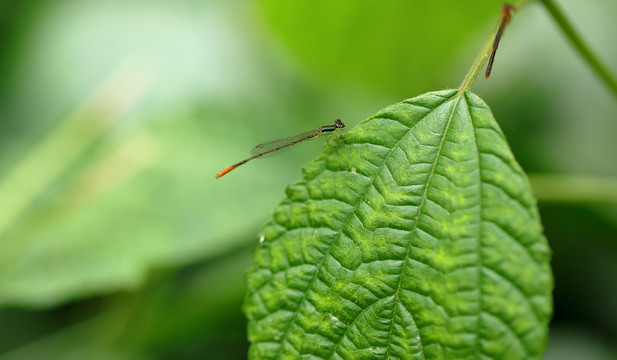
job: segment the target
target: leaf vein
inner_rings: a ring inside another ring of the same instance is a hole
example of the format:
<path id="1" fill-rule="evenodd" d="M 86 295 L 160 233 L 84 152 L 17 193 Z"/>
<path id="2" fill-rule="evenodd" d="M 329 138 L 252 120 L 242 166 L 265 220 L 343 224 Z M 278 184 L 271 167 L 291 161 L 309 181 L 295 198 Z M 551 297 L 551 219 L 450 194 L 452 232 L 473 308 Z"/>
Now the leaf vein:
<path id="1" fill-rule="evenodd" d="M 449 116 L 435 159 L 432 169 L 427 180 L 427 184 L 418 209 L 417 219 L 412 230 L 407 250 L 406 259 L 408 259 L 411 251 L 413 241 L 413 237 L 418 226 L 419 219 L 422 214 L 423 207 L 428 194 L 428 189 L 430 188 L 434 172 L 442 150 L 444 142 L 448 132 L 450 124 L 454 115 L 455 110 L 460 100 L 460 96 L 456 96 L 456 101 Z M 396 305 L 399 301 L 399 295 L 407 262 L 405 261 L 402 268 L 398 286 L 395 294 L 395 298 L 391 323 L 391 327 L 386 348 L 386 357 L 388 356 L 394 329 L 394 319 L 396 311 Z M 418 330 L 420 347 L 423 349 L 420 331 L 416 323 L 415 325 Z M 446 100 L 441 106 L 450 101 L 451 100 Z M 421 352 L 424 359 L 424 351 L 422 350 Z M 411 319 L 415 322 L 414 317 Z"/>
<path id="2" fill-rule="evenodd" d="M 393 152 L 399 145 L 402 140 L 419 124 L 428 116 L 446 103 L 450 100 L 456 95 L 455 94 L 449 99 L 443 100 L 445 101 L 439 104 L 433 109 L 428 113 L 423 115 L 414 125 L 410 127 L 406 133 L 402 135 L 398 142 L 394 145 L 389 154 L 383 161 L 382 166 L 384 165 L 389 157 Z M 373 183 L 379 172 L 380 171 L 376 171 L 369 184 L 366 189 Z M 330 357 L 335 353 L 338 346 L 340 345 L 341 339 L 339 339 Z M 354 209 L 353 213 L 355 214 L 355 210 L 359 204 L 361 204 L 365 199 L 361 199 L 358 203 Z M 349 223 L 347 222 L 344 227 Z M 355 216 L 359 219 L 359 217 Z M 400 282 L 399 285 L 400 287 Z M 391 337 L 391 332 L 390 335 Z"/>

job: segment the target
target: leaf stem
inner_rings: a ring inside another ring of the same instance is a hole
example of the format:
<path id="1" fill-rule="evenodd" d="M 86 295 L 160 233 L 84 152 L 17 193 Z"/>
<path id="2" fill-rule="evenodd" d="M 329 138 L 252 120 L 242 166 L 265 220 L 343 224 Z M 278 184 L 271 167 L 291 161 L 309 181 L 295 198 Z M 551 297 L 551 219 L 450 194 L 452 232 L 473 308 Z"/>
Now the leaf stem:
<path id="1" fill-rule="evenodd" d="M 535 194 L 541 202 L 548 202 L 598 204 L 617 204 L 617 178 L 608 178 L 579 175 L 528 174 L 528 176 Z"/>
<path id="2" fill-rule="evenodd" d="M 489 58 L 492 51 L 493 45 L 494 40 L 499 28 L 499 21 L 483 46 L 480 52 L 474 61 L 470 69 L 464 79 L 459 88 L 459 93 L 464 93 L 462 92 L 468 91 Z M 520 0 L 514 3 L 515 9 L 511 11 L 512 16 L 516 14 L 516 12 L 526 4 L 530 0 Z"/>
<path id="3" fill-rule="evenodd" d="M 540 0 L 544 5 L 555 21 L 575 48 L 596 74 L 610 90 L 615 98 L 617 99 L 617 80 L 612 75 L 607 68 L 592 51 L 582 39 L 565 16 L 563 12 L 556 5 L 553 0 Z"/>

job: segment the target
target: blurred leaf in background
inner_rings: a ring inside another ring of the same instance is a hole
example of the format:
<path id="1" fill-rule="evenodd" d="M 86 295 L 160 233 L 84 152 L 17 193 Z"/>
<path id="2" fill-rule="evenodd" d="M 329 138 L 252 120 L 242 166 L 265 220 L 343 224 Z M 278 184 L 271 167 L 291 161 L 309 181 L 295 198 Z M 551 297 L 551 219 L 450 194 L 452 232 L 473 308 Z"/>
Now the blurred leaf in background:
<path id="1" fill-rule="evenodd" d="M 463 2 L 452 0 L 433 2 L 411 1 L 393 1 L 382 3 L 366 0 L 355 1 L 339 0 L 318 2 L 303 0 L 290 2 L 283 0 L 260 0 L 262 12 L 276 37 L 282 40 L 291 53 L 310 69 L 318 72 L 332 81 L 344 81 L 361 86 L 365 89 L 381 92 L 402 98 L 408 97 L 424 90 L 440 87 L 456 87 L 458 78 L 445 79 L 443 75 L 451 67 L 464 70 L 468 63 L 453 55 L 461 51 L 473 54 L 466 41 L 486 27 L 486 21 L 492 17 L 501 2 L 476 0 Z"/>
<path id="2" fill-rule="evenodd" d="M 0 359 L 65 358 L 143 359 L 156 358 L 243 358 L 247 347 L 245 325 L 240 309 L 244 289 L 243 277 L 257 230 L 283 196 L 283 186 L 300 177 L 300 166 L 321 152 L 319 142 L 304 145 L 275 158 L 249 164 L 216 182 L 214 173 L 245 156 L 254 144 L 321 126 L 339 116 L 351 127 L 379 109 L 425 91 L 457 86 L 499 15 L 499 1 L 395 1 L 381 4 L 365 1 L 316 1 L 240 0 L 122 1 L 5 1 L 0 3 L 0 305 Z M 564 40 L 541 7 L 532 3 L 518 14 L 504 38 L 491 81 L 478 81 L 476 91 L 489 103 L 523 167 L 529 171 L 617 177 L 616 103 Z M 554 252 L 556 316 L 547 358 L 556 358 L 576 327 L 586 329 L 588 336 L 579 340 L 600 353 L 615 354 L 608 344 L 617 337 L 617 289 L 611 280 L 617 273 L 617 213 L 614 203 L 602 205 L 543 203 L 539 193 L 543 221 Z M 615 3 L 609 0 L 580 1 L 559 1 L 593 47 L 616 74 L 617 50 L 613 44 Z"/>

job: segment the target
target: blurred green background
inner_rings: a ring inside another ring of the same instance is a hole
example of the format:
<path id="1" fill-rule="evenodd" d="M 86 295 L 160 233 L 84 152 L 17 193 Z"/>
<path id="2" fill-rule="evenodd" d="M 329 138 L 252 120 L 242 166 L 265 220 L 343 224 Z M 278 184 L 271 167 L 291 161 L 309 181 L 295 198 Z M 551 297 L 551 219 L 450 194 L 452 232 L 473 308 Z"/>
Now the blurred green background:
<path id="1" fill-rule="evenodd" d="M 323 142 L 315 141 L 268 160 L 252 162 L 217 181 L 213 174 L 246 156 L 254 144 L 308 130 L 340 118 L 351 127 L 386 106 L 428 91 L 457 87 L 500 15 L 499 1 L 474 0 L 412 1 L 205 0 L 153 1 L 4 0 L 0 2 L 0 359 L 242 359 L 248 347 L 241 305 L 244 292 L 243 278 L 260 226 L 283 197 L 285 185 L 301 177 L 300 167 L 319 153 Z M 490 81 L 479 78 L 472 89 L 490 105 L 522 166 L 529 172 L 538 197 L 546 235 L 554 250 L 555 310 L 547 359 L 614 359 L 617 355 L 617 103 L 566 41 L 541 5 L 532 2 L 516 15 L 504 37 Z M 610 0 L 558 0 L 595 52 L 617 74 L 617 48 L 615 44 L 617 2 Z"/>

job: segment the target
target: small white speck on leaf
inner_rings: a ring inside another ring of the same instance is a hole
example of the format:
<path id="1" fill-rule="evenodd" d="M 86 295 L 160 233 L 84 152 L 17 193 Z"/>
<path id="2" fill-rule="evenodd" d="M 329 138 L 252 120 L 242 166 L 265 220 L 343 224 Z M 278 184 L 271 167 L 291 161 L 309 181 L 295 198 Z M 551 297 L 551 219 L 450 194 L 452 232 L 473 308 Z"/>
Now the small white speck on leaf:
<path id="1" fill-rule="evenodd" d="M 259 239 L 259 242 L 260 244 L 264 242 L 265 238 L 265 235 L 262 234 Z"/>

